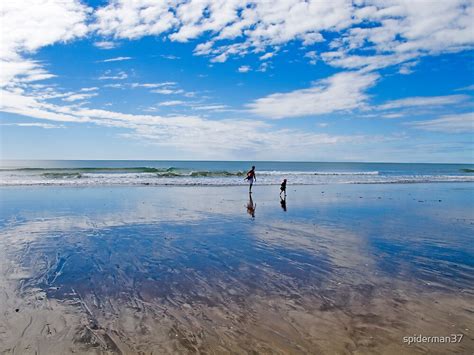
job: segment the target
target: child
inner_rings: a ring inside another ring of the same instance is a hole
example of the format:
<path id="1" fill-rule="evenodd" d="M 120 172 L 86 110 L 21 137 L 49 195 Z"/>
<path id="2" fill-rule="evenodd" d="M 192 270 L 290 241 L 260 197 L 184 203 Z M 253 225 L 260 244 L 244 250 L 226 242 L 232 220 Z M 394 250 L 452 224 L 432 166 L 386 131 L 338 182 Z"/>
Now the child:
<path id="1" fill-rule="evenodd" d="M 284 179 L 282 183 L 281 182 L 280 192 L 280 196 L 283 192 L 286 197 L 286 189 L 287 179 Z"/>

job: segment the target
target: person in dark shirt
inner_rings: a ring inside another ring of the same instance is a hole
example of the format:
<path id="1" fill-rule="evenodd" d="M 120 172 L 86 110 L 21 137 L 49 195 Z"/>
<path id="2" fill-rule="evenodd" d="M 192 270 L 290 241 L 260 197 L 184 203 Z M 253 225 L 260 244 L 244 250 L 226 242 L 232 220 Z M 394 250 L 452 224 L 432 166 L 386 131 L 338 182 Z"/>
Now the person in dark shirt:
<path id="1" fill-rule="evenodd" d="M 255 183 L 256 181 L 255 166 L 252 166 L 252 169 L 248 171 L 245 180 L 246 180 L 250 183 L 249 190 L 250 194 L 251 192 L 254 181 Z"/>
<path id="2" fill-rule="evenodd" d="M 286 189 L 287 179 L 284 179 L 282 183 L 281 182 L 280 193 L 280 197 L 283 192 L 285 197 L 286 195 Z"/>

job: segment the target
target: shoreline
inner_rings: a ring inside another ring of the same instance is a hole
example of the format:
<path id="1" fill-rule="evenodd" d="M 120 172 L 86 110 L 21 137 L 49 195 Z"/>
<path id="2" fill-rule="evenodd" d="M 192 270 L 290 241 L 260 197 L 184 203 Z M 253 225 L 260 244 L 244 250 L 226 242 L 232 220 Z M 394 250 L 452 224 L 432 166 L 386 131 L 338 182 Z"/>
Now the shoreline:
<path id="1" fill-rule="evenodd" d="M 203 184 L 199 183 L 193 184 L 178 184 L 174 183 L 166 184 L 142 183 L 129 184 L 121 183 L 114 184 L 106 183 L 101 184 L 97 183 L 89 184 L 60 184 L 62 183 L 54 184 L 45 183 L 41 184 L 4 184 L 0 183 L 0 188 L 21 187 L 26 187 L 30 188 L 35 187 L 57 187 L 74 188 L 117 187 L 189 187 L 193 188 L 206 187 L 221 187 L 225 188 L 232 187 L 243 187 L 248 186 L 248 183 L 220 184 Z M 474 176 L 472 181 L 459 180 L 451 181 L 430 181 L 382 182 L 339 182 L 317 183 L 310 183 L 306 184 L 302 183 L 289 184 L 288 187 L 293 186 L 297 187 L 302 186 L 336 186 L 359 185 L 412 185 L 435 184 L 465 184 L 474 183 Z M 254 182 L 254 187 L 258 189 L 258 186 L 266 187 L 271 186 L 280 186 L 280 183 L 256 184 Z"/>

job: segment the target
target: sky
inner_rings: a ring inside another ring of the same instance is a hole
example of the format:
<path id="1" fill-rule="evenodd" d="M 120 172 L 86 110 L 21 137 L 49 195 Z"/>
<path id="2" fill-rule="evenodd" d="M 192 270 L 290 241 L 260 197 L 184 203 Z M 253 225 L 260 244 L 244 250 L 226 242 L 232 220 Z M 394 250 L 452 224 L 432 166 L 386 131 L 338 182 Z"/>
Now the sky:
<path id="1" fill-rule="evenodd" d="M 120 0 L 100 1 L 56 0 L 0 1 L 0 159 L 255 160 L 474 163 L 474 60 L 474 1 L 386 0 L 284 0 L 262 1 L 232 0 Z"/>

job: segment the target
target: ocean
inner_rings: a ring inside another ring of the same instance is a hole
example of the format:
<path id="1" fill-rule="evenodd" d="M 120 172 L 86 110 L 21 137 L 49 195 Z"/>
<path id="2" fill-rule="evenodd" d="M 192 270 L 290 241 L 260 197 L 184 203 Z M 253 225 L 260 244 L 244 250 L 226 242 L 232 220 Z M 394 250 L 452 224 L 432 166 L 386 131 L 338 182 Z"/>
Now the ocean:
<path id="1" fill-rule="evenodd" d="M 188 185 L 221 186 L 241 185 L 246 184 L 245 175 L 252 165 L 256 165 L 257 185 L 278 185 L 285 177 L 290 185 L 352 184 L 409 183 L 454 182 L 474 182 L 474 164 L 380 163 L 305 162 L 241 161 L 191 161 L 99 160 L 5 160 L 0 162 L 0 186 L 33 186 L 37 185 L 66 186 L 81 186 L 140 185 L 171 185 L 184 186 Z"/>

